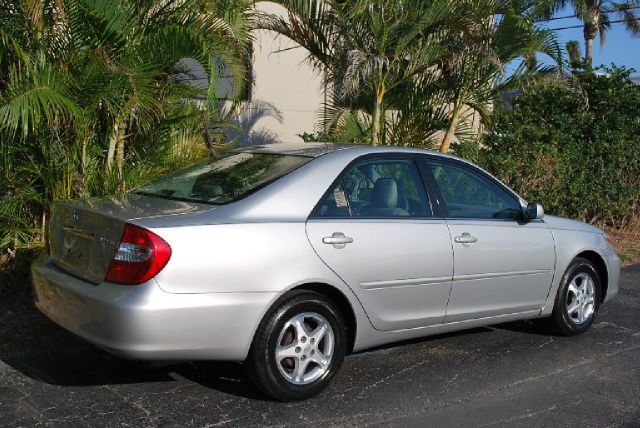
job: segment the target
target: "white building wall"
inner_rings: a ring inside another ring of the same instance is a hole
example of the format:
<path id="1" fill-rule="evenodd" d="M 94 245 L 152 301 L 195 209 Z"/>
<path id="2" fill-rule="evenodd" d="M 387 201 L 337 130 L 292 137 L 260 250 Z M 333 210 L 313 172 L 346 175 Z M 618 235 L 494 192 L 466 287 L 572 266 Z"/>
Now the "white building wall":
<path id="1" fill-rule="evenodd" d="M 306 132 L 313 133 L 324 99 L 321 76 L 305 61 L 307 54 L 306 50 L 287 39 L 265 30 L 257 30 L 254 34 L 255 40 L 253 48 L 253 84 L 251 102 L 247 103 L 238 115 L 238 121 L 246 134 L 231 133 L 230 137 L 238 139 L 238 145 L 261 144 L 277 142 L 289 142 L 302 141 L 298 134 Z M 285 8 L 270 2 L 258 2 L 255 7 L 261 11 L 286 16 Z"/>

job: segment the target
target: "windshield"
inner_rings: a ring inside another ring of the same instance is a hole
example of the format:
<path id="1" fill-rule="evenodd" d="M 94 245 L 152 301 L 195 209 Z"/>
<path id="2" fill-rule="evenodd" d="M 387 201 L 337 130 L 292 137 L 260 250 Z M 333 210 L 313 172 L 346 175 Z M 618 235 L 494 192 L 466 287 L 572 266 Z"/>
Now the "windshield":
<path id="1" fill-rule="evenodd" d="M 311 158 L 299 156 L 276 154 L 244 153 L 233 153 L 219 159 L 212 159 L 201 162 L 172 174 L 163 177 L 135 190 L 134 193 L 171 199 L 214 204 L 226 204 L 241 198 L 258 189 L 282 177 L 311 160 Z"/>

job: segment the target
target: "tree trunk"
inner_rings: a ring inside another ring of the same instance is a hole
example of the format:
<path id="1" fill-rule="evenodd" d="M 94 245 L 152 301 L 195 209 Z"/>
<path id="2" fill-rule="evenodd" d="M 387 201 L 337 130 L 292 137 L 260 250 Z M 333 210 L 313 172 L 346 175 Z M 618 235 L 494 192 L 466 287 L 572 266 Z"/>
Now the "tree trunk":
<path id="1" fill-rule="evenodd" d="M 593 62 L 593 48 L 594 40 L 595 39 L 591 38 L 589 39 L 585 39 L 586 46 L 585 51 L 585 58 L 588 62 L 591 66 Z"/>
<path id="2" fill-rule="evenodd" d="M 209 152 L 211 157 L 216 158 L 218 157 L 217 154 L 216 150 L 213 143 L 211 139 L 211 134 L 210 136 L 209 128 L 206 117 L 203 120 L 203 136 L 205 144 Z"/>
<path id="3" fill-rule="evenodd" d="M 594 41 L 598 31 L 596 25 L 591 23 L 586 23 L 584 26 L 583 31 L 585 42 L 585 59 L 591 66 L 593 62 L 593 49 Z"/>
<path id="4" fill-rule="evenodd" d="M 439 150 L 442 153 L 448 153 L 450 146 L 452 141 L 455 136 L 455 132 L 458 124 L 459 118 L 459 106 L 454 106 L 454 107 L 450 121 L 449 126 L 446 132 Z"/>
<path id="5" fill-rule="evenodd" d="M 113 170 L 113 166 L 116 148 L 117 143 L 120 137 L 119 127 L 118 120 L 114 124 L 114 128 L 109 140 L 109 145 L 107 154 L 106 165 L 106 170 L 107 174 L 111 174 Z"/>
<path id="6" fill-rule="evenodd" d="M 375 146 L 379 145 L 380 141 L 380 135 L 382 116 L 382 105 L 384 98 L 385 90 L 383 85 L 378 89 L 374 103 L 374 107 L 372 125 L 372 145 Z"/>
<path id="7" fill-rule="evenodd" d="M 87 171 L 88 161 L 88 152 L 87 154 L 89 138 L 85 136 L 82 141 L 81 158 L 81 164 L 82 172 L 83 176 L 85 176 Z"/>
<path id="8" fill-rule="evenodd" d="M 118 140 L 116 146 L 116 161 L 118 177 L 119 181 L 123 179 L 124 163 L 125 155 L 124 157 L 125 145 L 125 139 L 122 135 Z"/>
<path id="9" fill-rule="evenodd" d="M 75 192 L 77 197 L 84 198 L 87 196 L 87 184 L 88 162 L 88 147 L 89 139 L 88 135 L 84 135 L 82 139 L 81 148 L 81 156 L 80 175 L 76 181 L 76 187 Z"/>

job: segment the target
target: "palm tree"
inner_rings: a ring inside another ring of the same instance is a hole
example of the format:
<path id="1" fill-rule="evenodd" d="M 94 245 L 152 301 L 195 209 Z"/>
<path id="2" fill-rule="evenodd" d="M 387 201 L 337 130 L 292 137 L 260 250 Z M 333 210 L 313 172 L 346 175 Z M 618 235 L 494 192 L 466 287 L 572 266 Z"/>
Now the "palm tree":
<path id="1" fill-rule="evenodd" d="M 167 108 L 175 105 L 174 100 L 197 95 L 197 91 L 171 77 L 179 70 L 180 59 L 189 57 L 200 62 L 212 83 L 222 62 L 230 69 L 239 88 L 245 84 L 248 26 L 241 13 L 228 20 L 228 10 L 219 9 L 221 4 L 249 7 L 250 1 L 223 2 L 211 1 L 195 2 L 181 1 L 73 0 L 62 2 L 51 0 L 21 0 L 2 4 L 0 43 L 12 58 L 2 64 L 3 89 L 0 107 L 0 127 L 14 135 L 19 129 L 24 139 L 40 125 L 53 129 L 62 125 L 73 128 L 73 138 L 81 139 L 84 143 L 107 144 L 106 169 L 110 173 L 116 163 L 118 176 L 122 178 L 125 155 L 125 142 L 136 134 L 150 131 L 167 113 Z M 214 85 L 210 83 L 206 99 L 215 102 Z"/>
<path id="2" fill-rule="evenodd" d="M 358 0 L 278 0 L 290 13 L 285 17 L 265 15 L 257 19 L 261 26 L 285 36 L 307 49 L 309 62 L 325 75 L 334 92 L 323 116 L 323 128 L 348 140 L 359 139 L 365 132 L 374 145 L 382 142 L 404 145 L 440 145 L 443 151 L 447 151 L 454 134 L 470 133 L 465 118 L 477 110 L 485 117 L 496 91 L 504 87 L 500 78 L 506 75 L 506 66 L 518 58 L 526 58 L 525 64 L 532 67 L 516 67 L 516 72 L 506 81 L 511 82 L 529 75 L 536 67 L 532 60 L 537 52 L 545 52 L 561 63 L 561 52 L 552 33 L 538 29 L 526 19 L 518 16 L 511 5 L 518 2 L 503 0 L 438 0 L 434 1 L 410 0 L 401 1 L 383 0 L 374 2 Z"/>
<path id="3" fill-rule="evenodd" d="M 501 94 L 522 84 L 525 80 L 543 76 L 563 66 L 563 53 L 555 35 L 552 31 L 538 28 L 528 16 L 526 4 L 514 1 L 489 1 L 471 2 L 473 15 L 477 17 L 477 25 L 473 32 L 453 35 L 450 39 L 450 43 L 453 47 L 449 58 L 443 65 L 443 81 L 450 95 L 450 113 L 447 128 L 439 149 L 446 154 L 461 124 L 464 132 L 472 117 L 479 116 L 484 124 L 490 123 L 494 99 Z M 538 54 L 543 54 L 554 60 L 555 66 L 540 66 L 537 60 Z"/>
<path id="4" fill-rule="evenodd" d="M 463 31 L 469 24 L 463 2 L 440 0 L 427 2 L 422 0 L 382 0 L 374 2 L 363 0 L 275 0 L 288 9 L 288 17 L 264 15 L 256 19 L 261 28 L 274 31 L 287 37 L 307 49 L 310 62 L 320 70 L 327 73 L 327 78 L 335 93 L 336 100 L 354 104 L 369 103 L 365 110 L 370 116 L 370 137 L 373 145 L 379 144 L 384 137 L 385 110 L 391 107 L 387 100 L 400 90 L 404 90 L 428 71 L 436 67 L 447 46 L 447 34 L 453 31 Z"/>
<path id="5" fill-rule="evenodd" d="M 568 57 L 568 61 L 570 65 L 574 65 L 579 64 L 582 60 L 580 50 L 579 42 L 575 40 L 571 40 L 565 44 L 565 48 L 567 52 Z"/>
<path id="6" fill-rule="evenodd" d="M 25 242 L 35 234 L 27 226 L 37 229 L 43 225 L 44 206 L 52 199 L 98 194 L 124 187 L 127 162 L 131 170 L 147 168 L 156 154 L 169 153 L 173 144 L 203 136 L 203 120 L 216 115 L 219 109 L 213 83 L 208 85 L 208 90 L 195 87 L 176 77 L 185 72 L 181 59 L 191 58 L 199 62 L 212 83 L 224 65 L 233 75 L 236 86 L 242 88 L 246 81 L 248 44 L 250 39 L 249 12 L 253 2 L 249 0 L 204 0 L 196 2 L 184 0 L 0 0 L 0 161 L 2 165 L 0 176 L 0 250 L 11 242 Z M 202 99 L 202 107 L 187 101 L 196 97 Z M 3 229 L 14 224 L 22 231 Z M 159 156 L 154 166 L 164 161 Z"/>
<path id="7" fill-rule="evenodd" d="M 568 6 L 572 7 L 576 15 L 583 23 L 583 32 L 585 43 L 585 60 L 592 65 L 593 57 L 593 47 L 595 38 L 599 36 L 601 47 L 606 43 L 606 35 L 612 24 L 611 14 L 623 23 L 632 36 L 640 37 L 640 15 L 636 12 L 640 7 L 640 0 L 634 0 L 540 0 L 534 8 L 536 14 L 545 18 L 550 18 L 557 12 Z"/>

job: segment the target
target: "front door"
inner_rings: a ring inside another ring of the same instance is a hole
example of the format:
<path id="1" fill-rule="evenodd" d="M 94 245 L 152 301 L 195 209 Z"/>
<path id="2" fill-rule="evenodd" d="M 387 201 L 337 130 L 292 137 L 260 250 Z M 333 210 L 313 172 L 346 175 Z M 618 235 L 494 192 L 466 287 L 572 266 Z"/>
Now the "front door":
<path id="1" fill-rule="evenodd" d="M 476 168 L 458 161 L 432 158 L 425 161 L 440 194 L 450 232 L 455 261 L 452 289 L 445 322 L 450 322 L 516 313 L 539 309 L 544 305 L 551 286 L 555 262 L 555 246 L 549 227 L 541 220 L 524 222 L 522 206 L 517 197 L 488 175 Z"/>
<path id="2" fill-rule="evenodd" d="M 410 156 L 364 157 L 351 165 L 332 187 L 307 222 L 307 234 L 312 246 L 320 257 L 358 296 L 375 329 L 390 331 L 443 323 L 450 290 L 453 271 L 453 258 L 449 232 L 443 219 L 433 217 L 431 205 L 415 160 Z"/>

